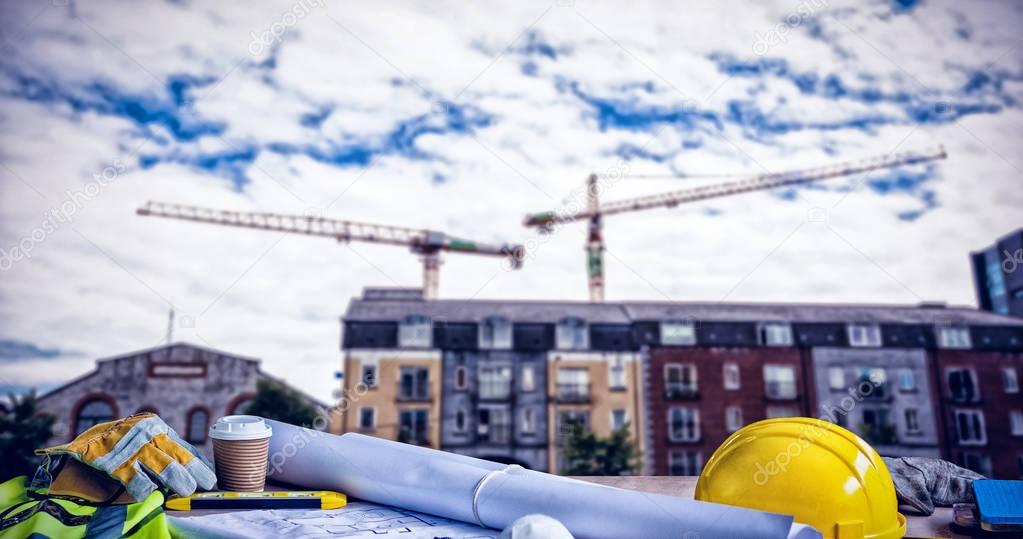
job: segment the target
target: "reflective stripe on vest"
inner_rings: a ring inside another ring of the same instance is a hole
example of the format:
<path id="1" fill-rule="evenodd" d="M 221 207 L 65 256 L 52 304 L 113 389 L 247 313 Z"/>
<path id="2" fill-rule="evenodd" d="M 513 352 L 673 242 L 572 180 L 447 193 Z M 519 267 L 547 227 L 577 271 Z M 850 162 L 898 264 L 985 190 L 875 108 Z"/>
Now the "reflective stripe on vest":
<path id="1" fill-rule="evenodd" d="M 26 490 L 24 477 L 17 477 L 0 485 L 0 539 L 11 537 L 107 539 L 126 537 L 145 539 L 170 539 L 169 530 L 162 506 L 165 498 L 158 490 L 141 502 L 124 505 L 98 505 L 81 500 L 73 500 L 68 497 L 45 497 L 45 491 Z"/>

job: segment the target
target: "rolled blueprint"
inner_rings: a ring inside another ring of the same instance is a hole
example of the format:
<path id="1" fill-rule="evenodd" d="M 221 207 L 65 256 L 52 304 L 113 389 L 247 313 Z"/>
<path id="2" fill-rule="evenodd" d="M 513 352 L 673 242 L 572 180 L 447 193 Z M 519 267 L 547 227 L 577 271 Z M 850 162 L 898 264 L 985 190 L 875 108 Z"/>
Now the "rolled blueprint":
<path id="1" fill-rule="evenodd" d="M 450 453 L 352 433 L 339 436 L 269 420 L 273 430 L 267 476 L 275 480 L 311 489 L 337 490 L 355 498 L 494 528 L 500 530 L 526 514 L 543 513 L 561 521 L 578 539 L 614 539 L 672 537 L 814 538 L 821 537 L 814 529 L 793 523 L 793 517 L 712 503 L 609 487 Z"/>

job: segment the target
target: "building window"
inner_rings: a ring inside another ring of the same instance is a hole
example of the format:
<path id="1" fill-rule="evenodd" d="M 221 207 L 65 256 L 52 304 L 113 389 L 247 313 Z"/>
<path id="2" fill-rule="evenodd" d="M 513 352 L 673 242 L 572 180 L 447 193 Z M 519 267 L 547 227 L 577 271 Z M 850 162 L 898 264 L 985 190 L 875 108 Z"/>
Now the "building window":
<path id="1" fill-rule="evenodd" d="M 428 409 L 407 409 L 399 411 L 399 430 L 398 441 L 415 445 L 423 445 L 428 443 Z"/>
<path id="2" fill-rule="evenodd" d="M 960 453 L 959 460 L 959 465 L 963 467 L 974 471 L 987 477 L 991 477 L 992 471 L 991 460 L 989 456 L 977 453 L 969 452 Z"/>
<path id="3" fill-rule="evenodd" d="M 528 408 L 523 410 L 521 430 L 525 434 L 532 434 L 536 432 L 535 411 L 533 408 Z"/>
<path id="4" fill-rule="evenodd" d="M 377 365 L 362 365 L 362 380 L 365 385 L 370 388 L 376 387 L 377 383 Z"/>
<path id="5" fill-rule="evenodd" d="M 422 367 L 400 367 L 400 376 L 399 400 L 410 401 L 421 401 L 429 399 L 429 372 L 428 368 Z"/>
<path id="6" fill-rule="evenodd" d="M 460 409 L 461 410 L 457 410 L 455 417 L 455 430 L 459 432 L 464 432 L 466 428 L 466 415 L 465 411 Z"/>
<path id="7" fill-rule="evenodd" d="M 496 400 L 507 400 L 510 395 L 511 389 L 511 368 L 506 366 L 479 366 L 478 385 L 479 396 L 481 399 Z"/>
<path id="8" fill-rule="evenodd" d="M 949 368 L 946 372 L 950 397 L 953 402 L 978 402 L 980 397 L 976 376 L 972 369 L 962 368 Z"/>
<path id="9" fill-rule="evenodd" d="M 489 443 L 500 444 L 507 444 L 510 437 L 510 427 L 508 410 L 504 408 L 481 408 L 479 411 L 479 419 L 477 425 L 477 433 L 481 441 Z"/>
<path id="10" fill-rule="evenodd" d="M 904 368 L 898 371 L 898 382 L 899 390 L 903 392 L 912 392 L 916 390 L 916 385 L 915 374 L 913 370 Z"/>
<path id="11" fill-rule="evenodd" d="M 1017 410 L 1012 410 L 1010 413 L 1010 431 L 1013 436 L 1023 436 L 1023 411 Z"/>
<path id="12" fill-rule="evenodd" d="M 502 317 L 490 317 L 483 320 L 480 325 L 479 334 L 479 347 L 482 349 L 495 349 L 506 350 L 512 348 L 512 325 L 510 321 Z"/>
<path id="13" fill-rule="evenodd" d="M 398 342 L 400 348 L 427 348 L 431 347 L 432 341 L 432 325 L 431 320 L 427 317 L 419 315 L 411 315 L 404 318 L 399 325 Z"/>
<path id="14" fill-rule="evenodd" d="M 700 452 L 692 451 L 671 451 L 669 454 L 669 474 L 673 476 L 697 476 L 701 473 L 702 459 Z"/>
<path id="15" fill-rule="evenodd" d="M 791 417 L 796 417 L 800 415 L 796 408 L 788 406 L 768 406 L 766 410 L 766 415 L 767 419 L 771 419 Z"/>
<path id="16" fill-rule="evenodd" d="M 698 395 L 698 391 L 697 370 L 695 365 L 691 364 L 680 364 L 672 363 L 665 365 L 665 390 L 667 399 L 678 399 L 693 398 Z"/>
<path id="17" fill-rule="evenodd" d="M 849 324 L 847 327 L 847 333 L 850 346 L 857 347 L 881 347 L 881 332 L 879 326 L 872 324 Z"/>
<path id="18" fill-rule="evenodd" d="M 828 371 L 829 389 L 839 391 L 845 390 L 846 386 L 844 369 L 840 367 L 830 367 Z"/>
<path id="19" fill-rule="evenodd" d="M 1002 369 L 1002 374 L 1003 386 L 1005 393 L 1019 393 L 1019 386 L 1017 372 L 1015 368 L 1011 367 L 1006 367 Z"/>
<path id="20" fill-rule="evenodd" d="M 521 390 L 525 392 L 535 391 L 535 368 L 532 366 L 523 366 L 521 376 Z"/>
<path id="21" fill-rule="evenodd" d="M 879 399 L 885 399 L 888 395 L 887 374 L 884 368 L 857 368 L 858 376 L 858 392 L 866 398 Z"/>
<path id="22" fill-rule="evenodd" d="M 760 326 L 760 331 L 761 343 L 766 346 L 792 346 L 793 342 L 792 330 L 790 324 L 780 323 L 765 323 Z"/>
<path id="23" fill-rule="evenodd" d="M 376 409 L 373 407 L 361 407 L 359 410 L 359 431 L 373 431 L 376 427 Z"/>
<path id="24" fill-rule="evenodd" d="M 75 420 L 75 435 L 80 434 L 86 430 L 97 424 L 112 421 L 115 417 L 115 412 L 112 405 L 104 399 L 97 398 L 88 401 L 79 408 Z"/>
<path id="25" fill-rule="evenodd" d="M 585 321 L 579 318 L 564 318 L 558 323 L 556 333 L 556 348 L 564 350 L 586 350 L 589 346 L 588 329 Z"/>
<path id="26" fill-rule="evenodd" d="M 253 401 L 253 397 L 249 397 L 247 398 L 243 398 L 239 400 L 227 411 L 227 415 L 236 415 L 243 414 L 247 413 L 249 407 Z"/>
<path id="27" fill-rule="evenodd" d="M 723 381 L 724 389 L 729 390 L 736 390 L 740 389 L 740 375 L 739 366 L 735 363 L 725 363 L 723 366 Z"/>
<path id="28" fill-rule="evenodd" d="M 202 408 L 195 408 L 187 415 L 187 424 L 185 440 L 191 444 L 200 445 L 205 443 L 207 436 L 207 430 L 209 427 L 209 412 Z"/>
<path id="29" fill-rule="evenodd" d="M 972 347 L 969 329 L 961 327 L 936 327 L 937 337 L 937 344 L 939 348 L 954 349 L 968 349 Z"/>
<path id="30" fill-rule="evenodd" d="M 789 365 L 764 365 L 765 395 L 770 399 L 792 399 L 796 397 L 795 371 L 793 366 Z"/>
<path id="31" fill-rule="evenodd" d="M 739 430 L 743 425 L 742 407 L 732 405 L 725 409 L 726 428 L 729 433 Z"/>
<path id="32" fill-rule="evenodd" d="M 624 409 L 614 409 L 611 413 L 611 427 L 612 431 L 618 431 L 624 429 L 628 420 L 627 415 L 627 411 Z"/>
<path id="33" fill-rule="evenodd" d="M 910 408 L 904 410 L 905 425 L 907 433 L 919 433 L 920 431 L 918 412 L 916 409 Z"/>
<path id="34" fill-rule="evenodd" d="M 982 412 L 978 410 L 955 410 L 955 419 L 957 442 L 963 445 L 982 445 L 986 444 L 986 434 L 984 417 Z"/>
<path id="35" fill-rule="evenodd" d="M 663 322 L 660 324 L 661 344 L 668 346 L 691 346 L 696 344 L 695 326 L 692 322 L 682 321 L 675 321 L 671 322 Z"/>
<path id="36" fill-rule="evenodd" d="M 560 402 L 587 402 L 589 399 L 589 370 L 586 368 L 559 368 L 557 372 L 556 386 L 557 398 Z"/>
<path id="37" fill-rule="evenodd" d="M 674 407 L 669 409 L 669 439 L 673 442 L 692 442 L 699 441 L 700 437 L 700 433 L 699 410 L 694 408 L 680 407 Z"/>
<path id="38" fill-rule="evenodd" d="M 609 389 L 616 390 L 623 390 L 626 386 L 626 372 L 625 361 L 623 357 L 619 355 L 614 355 L 608 363 Z"/>
<path id="39" fill-rule="evenodd" d="M 455 388 L 461 390 L 466 389 L 468 385 L 467 376 L 467 368 L 463 366 L 459 366 L 455 368 Z"/>

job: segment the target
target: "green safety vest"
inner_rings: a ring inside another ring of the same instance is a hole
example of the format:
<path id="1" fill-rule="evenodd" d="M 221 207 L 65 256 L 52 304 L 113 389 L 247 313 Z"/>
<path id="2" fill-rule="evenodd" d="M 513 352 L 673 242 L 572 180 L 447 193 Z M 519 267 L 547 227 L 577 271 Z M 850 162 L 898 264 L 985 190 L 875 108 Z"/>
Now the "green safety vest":
<path id="1" fill-rule="evenodd" d="M 45 489 L 26 488 L 25 477 L 19 476 L 0 484 L 0 538 L 62 539 L 69 538 L 107 539 L 112 538 L 171 539 L 163 508 L 164 496 L 160 491 L 155 491 L 141 502 L 120 505 L 98 504 L 68 496 L 48 496 Z"/>

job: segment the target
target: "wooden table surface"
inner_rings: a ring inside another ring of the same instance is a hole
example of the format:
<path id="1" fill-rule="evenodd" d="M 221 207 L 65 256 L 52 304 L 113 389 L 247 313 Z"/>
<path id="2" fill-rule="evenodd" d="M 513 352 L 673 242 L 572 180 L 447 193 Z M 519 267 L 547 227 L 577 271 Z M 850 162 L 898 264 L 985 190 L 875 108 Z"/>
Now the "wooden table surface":
<path id="1" fill-rule="evenodd" d="M 663 476 L 623 476 L 621 477 L 574 477 L 577 479 L 625 489 L 668 495 L 693 499 L 697 477 Z M 907 537 L 914 538 L 961 538 L 969 536 L 956 533 L 951 530 L 949 525 L 953 519 L 952 508 L 936 508 L 935 514 L 927 517 L 907 515 Z"/>
<path id="2" fill-rule="evenodd" d="M 665 476 L 625 476 L 615 477 L 581 476 L 575 479 L 626 489 L 693 499 L 697 477 Z M 906 537 L 915 538 L 963 538 L 971 536 L 954 533 L 950 528 L 953 517 L 951 508 L 937 508 L 934 514 L 928 517 L 907 515 L 908 524 Z M 184 513 L 171 512 L 174 516 L 183 517 L 199 516 L 226 512 L 219 510 L 201 510 Z M 266 491 L 285 490 L 278 485 L 268 484 Z"/>

